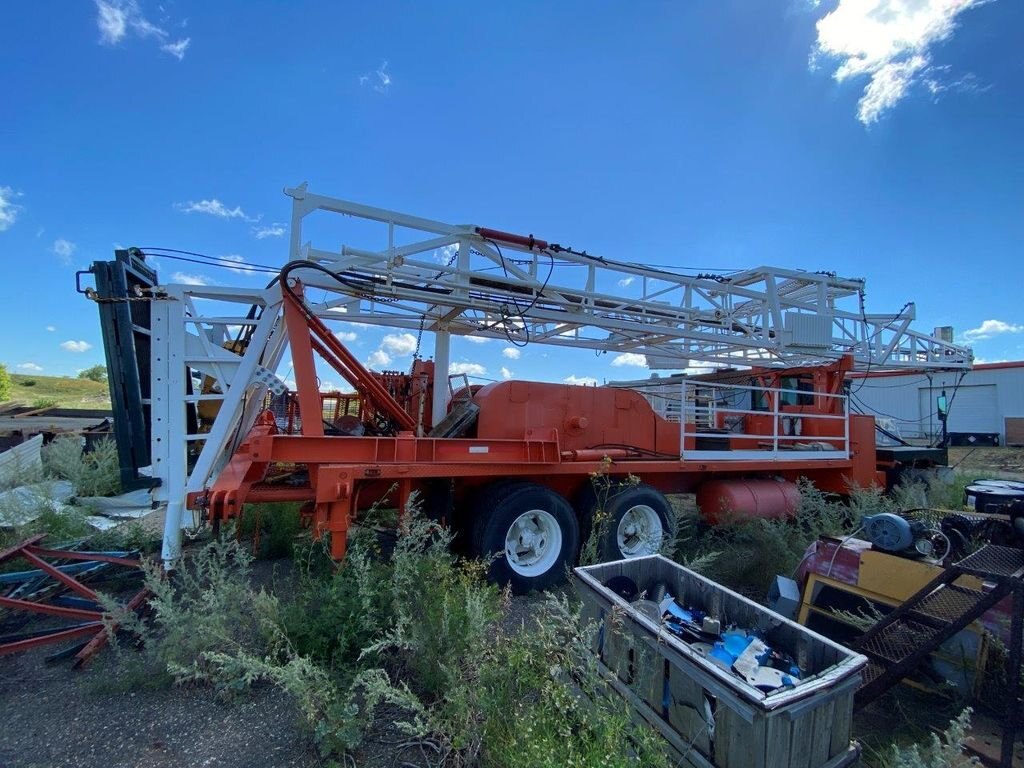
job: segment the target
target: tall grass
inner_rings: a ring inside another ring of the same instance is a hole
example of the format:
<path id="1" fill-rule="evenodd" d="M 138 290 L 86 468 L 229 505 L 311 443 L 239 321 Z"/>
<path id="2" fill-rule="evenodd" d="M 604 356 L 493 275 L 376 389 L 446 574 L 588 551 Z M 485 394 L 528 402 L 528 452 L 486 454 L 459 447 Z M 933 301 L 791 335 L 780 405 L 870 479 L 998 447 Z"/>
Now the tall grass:
<path id="1" fill-rule="evenodd" d="M 259 680 L 275 685 L 294 697 L 322 754 L 338 755 L 355 749 L 385 703 L 411 748 L 427 750 L 434 764 L 452 766 L 667 766 L 667 759 L 657 734 L 632 722 L 625 703 L 604 693 L 576 607 L 564 596 L 551 596 L 520 632 L 506 632 L 503 621 L 511 596 L 484 581 L 485 563 L 458 560 L 450 551 L 451 533 L 413 511 L 403 517 L 391 557 L 383 557 L 372 532 L 354 533 L 345 562 L 331 568 L 320 543 L 298 549 L 300 577 L 294 597 L 276 595 L 244 585 L 250 558 L 235 543 L 209 545 L 171 586 L 152 570 L 147 580 L 156 593 L 153 630 L 134 626 L 146 639 L 149 651 L 179 683 L 210 683 L 224 692 L 241 692 Z"/>

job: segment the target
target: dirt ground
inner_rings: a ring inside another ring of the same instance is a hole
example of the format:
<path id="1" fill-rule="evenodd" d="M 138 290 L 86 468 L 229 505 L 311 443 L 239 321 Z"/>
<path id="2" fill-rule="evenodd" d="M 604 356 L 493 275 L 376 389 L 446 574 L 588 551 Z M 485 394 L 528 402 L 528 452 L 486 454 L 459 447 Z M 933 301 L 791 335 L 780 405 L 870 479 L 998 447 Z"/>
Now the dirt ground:
<path id="1" fill-rule="evenodd" d="M 1009 479 L 1024 480 L 1024 448 L 998 447 L 950 447 L 949 452 L 949 464 L 958 471 L 981 476 Z"/>
<path id="2" fill-rule="evenodd" d="M 66 661 L 48 666 L 43 660 L 49 651 L 43 649 L 0 659 L 0 694 L 5 720 L 0 736 L 0 765 L 4 768 L 36 768 L 66 766 L 125 768 L 169 768 L 173 766 L 214 766 L 229 768 L 260 765 L 273 766 L 320 766 L 307 735 L 299 728 L 299 714 L 286 694 L 266 687 L 224 703 L 207 688 L 121 690 L 124 672 L 111 652 L 103 653 L 86 671 L 72 671 Z"/>
<path id="3" fill-rule="evenodd" d="M 223 768 L 317 768 L 333 764 L 317 755 L 312 736 L 289 695 L 264 684 L 235 697 L 224 698 L 208 687 L 172 687 L 148 685 L 132 662 L 132 652 L 104 650 L 85 669 L 73 670 L 68 660 L 47 664 L 46 657 L 61 646 L 52 646 L 0 658 L 0 710 L 5 718 L 0 733 L 0 768 L 178 768 L 200 766 Z M 345 768 L 391 768 L 398 765 L 419 768 L 430 766 L 430 754 L 408 740 L 392 723 L 403 716 L 399 711 L 382 710 L 360 748 L 348 761 L 333 763 Z M 256 561 L 252 578 L 258 585 L 287 585 L 289 561 Z M 503 622 L 507 631 L 517 631 L 532 617 L 538 596 L 515 597 Z"/>

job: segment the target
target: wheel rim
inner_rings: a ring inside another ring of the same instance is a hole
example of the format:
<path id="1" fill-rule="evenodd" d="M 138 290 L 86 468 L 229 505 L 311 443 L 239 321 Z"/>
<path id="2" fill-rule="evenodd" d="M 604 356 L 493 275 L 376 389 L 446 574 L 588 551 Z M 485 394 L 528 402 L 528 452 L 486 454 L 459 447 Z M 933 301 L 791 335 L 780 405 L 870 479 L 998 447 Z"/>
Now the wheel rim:
<path id="1" fill-rule="evenodd" d="M 557 520 L 551 513 L 540 509 L 534 509 L 523 513 L 513 521 L 506 534 L 505 555 L 510 568 L 517 574 L 530 577 L 544 574 L 554 565 L 558 558 L 562 547 L 562 532 Z"/>
<path id="2" fill-rule="evenodd" d="M 635 505 L 627 510 L 620 519 L 617 530 L 617 543 L 619 551 L 624 558 L 629 558 L 658 553 L 661 546 L 664 534 L 664 529 L 660 517 L 654 509 L 647 505 Z"/>

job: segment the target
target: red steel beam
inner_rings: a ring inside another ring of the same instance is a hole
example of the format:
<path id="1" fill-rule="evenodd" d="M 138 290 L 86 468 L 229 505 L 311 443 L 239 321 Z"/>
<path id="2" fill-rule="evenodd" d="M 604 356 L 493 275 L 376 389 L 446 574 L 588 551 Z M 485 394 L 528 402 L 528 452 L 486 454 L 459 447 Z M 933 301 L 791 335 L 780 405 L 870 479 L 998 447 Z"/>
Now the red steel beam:
<path id="1" fill-rule="evenodd" d="M 83 561 L 96 561 L 131 567 L 139 567 L 139 558 L 127 558 L 99 553 L 75 551 L 56 550 L 33 546 L 29 546 L 30 551 L 35 555 L 60 559 Z"/>
<path id="2" fill-rule="evenodd" d="M 26 548 L 22 552 L 22 556 L 27 560 L 35 565 L 56 580 L 61 582 L 70 589 L 92 600 L 98 600 L 98 596 L 96 592 L 92 590 L 71 576 L 64 573 L 54 566 L 39 557 Z"/>
<path id="3" fill-rule="evenodd" d="M 4 561 L 21 554 L 24 549 L 35 544 L 43 539 L 46 534 L 36 534 L 28 539 L 1 552 L 0 553 L 0 562 Z"/>
<path id="4" fill-rule="evenodd" d="M 101 620 L 103 612 L 85 609 L 60 606 L 6 597 L 0 597 L 0 606 L 37 613 L 66 618 L 93 620 Z"/>
<path id="5" fill-rule="evenodd" d="M 93 655 L 104 647 L 108 642 L 110 633 L 115 632 L 119 629 L 119 622 L 113 621 L 106 626 L 75 655 L 74 667 L 80 667 L 89 661 Z M 147 597 L 151 594 L 147 586 L 140 591 L 124 606 L 124 611 L 133 612 L 140 608 Z"/>
<path id="6" fill-rule="evenodd" d="M 302 304 L 302 287 L 297 281 L 292 291 L 282 291 L 287 330 L 293 353 L 293 360 L 301 411 L 317 413 L 318 434 L 323 435 L 320 413 L 322 408 L 312 357 L 315 336 L 318 346 L 326 347 L 330 354 L 324 358 L 336 371 L 370 399 L 375 407 L 386 412 L 401 429 L 411 431 L 415 429 L 416 422 L 379 382 L 337 338 L 326 325 Z M 306 419 L 303 417 L 303 433 L 306 434 Z"/>
<path id="7" fill-rule="evenodd" d="M 103 633 L 104 629 L 102 622 L 93 622 L 62 630 L 58 630 L 51 633 L 0 645 L 0 655 L 4 655 L 18 652 L 76 637 L 86 634 L 94 633 L 98 630 Z"/>

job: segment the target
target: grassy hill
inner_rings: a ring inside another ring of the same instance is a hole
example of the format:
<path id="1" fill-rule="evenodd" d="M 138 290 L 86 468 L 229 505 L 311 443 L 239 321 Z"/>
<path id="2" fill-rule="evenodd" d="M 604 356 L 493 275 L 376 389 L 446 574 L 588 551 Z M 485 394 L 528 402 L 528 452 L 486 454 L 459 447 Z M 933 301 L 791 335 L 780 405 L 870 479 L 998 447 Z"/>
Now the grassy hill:
<path id="1" fill-rule="evenodd" d="M 44 402 L 55 402 L 59 408 L 107 409 L 111 407 L 107 384 L 78 378 L 12 374 L 11 401 L 28 405 L 42 404 Z"/>

